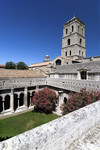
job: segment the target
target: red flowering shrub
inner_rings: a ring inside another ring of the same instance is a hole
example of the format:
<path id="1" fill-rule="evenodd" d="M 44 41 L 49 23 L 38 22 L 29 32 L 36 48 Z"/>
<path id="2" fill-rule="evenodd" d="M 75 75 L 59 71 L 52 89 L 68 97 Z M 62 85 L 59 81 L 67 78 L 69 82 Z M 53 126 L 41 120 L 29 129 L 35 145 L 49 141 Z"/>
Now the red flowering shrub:
<path id="1" fill-rule="evenodd" d="M 90 104 L 99 100 L 100 100 L 100 92 L 92 91 L 91 92 L 87 91 L 85 90 L 87 89 L 81 89 L 79 93 L 71 93 L 69 96 L 69 98 L 66 104 L 65 105 L 64 104 L 62 108 L 63 114 L 67 114 L 68 113 L 76 110 L 80 108 Z"/>
<path id="2" fill-rule="evenodd" d="M 50 113 L 55 110 L 56 106 L 57 97 L 55 92 L 52 90 L 48 88 L 43 88 L 45 89 L 39 90 L 37 93 L 36 91 L 33 97 L 33 98 L 32 102 L 34 106 L 35 104 L 34 110 L 37 111 L 41 112 Z"/>

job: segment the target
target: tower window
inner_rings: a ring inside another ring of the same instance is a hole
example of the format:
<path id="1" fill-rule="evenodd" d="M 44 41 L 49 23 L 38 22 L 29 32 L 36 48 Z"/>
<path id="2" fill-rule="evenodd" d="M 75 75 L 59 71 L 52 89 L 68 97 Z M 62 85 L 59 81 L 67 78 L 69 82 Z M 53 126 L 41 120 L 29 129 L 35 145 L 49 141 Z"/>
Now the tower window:
<path id="1" fill-rule="evenodd" d="M 70 39 L 68 39 L 68 45 L 70 45 Z"/>
<path id="2" fill-rule="evenodd" d="M 82 36 L 83 34 L 83 28 L 82 30 Z"/>
<path id="3" fill-rule="evenodd" d="M 80 46 L 82 43 L 82 39 L 80 39 Z"/>
<path id="4" fill-rule="evenodd" d="M 74 26 L 72 26 L 72 33 L 74 30 Z"/>
<path id="5" fill-rule="evenodd" d="M 82 55 L 83 57 L 83 53 L 82 51 Z"/>
<path id="6" fill-rule="evenodd" d="M 68 34 L 68 29 L 66 29 L 66 34 Z"/>
<path id="7" fill-rule="evenodd" d="M 78 31 L 79 33 L 79 28 L 80 28 L 78 25 Z"/>
<path id="8" fill-rule="evenodd" d="M 81 52 L 79 50 L 79 56 Z"/>
<path id="9" fill-rule="evenodd" d="M 71 50 L 70 52 L 70 57 L 71 55 Z"/>
<path id="10" fill-rule="evenodd" d="M 65 56 L 67 56 L 67 52 L 65 52 Z"/>

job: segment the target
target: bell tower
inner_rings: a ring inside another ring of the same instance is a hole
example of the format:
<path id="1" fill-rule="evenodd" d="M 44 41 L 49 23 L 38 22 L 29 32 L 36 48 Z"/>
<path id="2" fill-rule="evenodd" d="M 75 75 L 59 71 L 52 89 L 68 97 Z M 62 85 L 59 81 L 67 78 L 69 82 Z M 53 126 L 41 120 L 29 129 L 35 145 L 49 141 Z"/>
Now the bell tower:
<path id="1" fill-rule="evenodd" d="M 76 59 L 81 58 L 85 58 L 86 56 L 85 40 L 85 25 L 82 21 L 75 17 L 73 17 L 73 18 L 64 24 L 63 29 L 62 45 L 62 55 L 63 57 L 67 57 Z"/>

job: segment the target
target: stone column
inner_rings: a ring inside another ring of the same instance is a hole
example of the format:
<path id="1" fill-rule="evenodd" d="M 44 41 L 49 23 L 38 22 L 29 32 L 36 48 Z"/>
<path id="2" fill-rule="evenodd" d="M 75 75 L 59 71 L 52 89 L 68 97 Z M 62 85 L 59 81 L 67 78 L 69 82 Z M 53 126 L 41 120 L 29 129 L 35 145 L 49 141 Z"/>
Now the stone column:
<path id="1" fill-rule="evenodd" d="M 27 87 L 25 87 L 24 92 L 24 100 L 25 108 L 28 109 L 27 98 Z"/>
<path id="2" fill-rule="evenodd" d="M 11 89 L 11 96 L 10 103 L 11 111 L 13 114 L 14 110 L 14 89 Z"/>

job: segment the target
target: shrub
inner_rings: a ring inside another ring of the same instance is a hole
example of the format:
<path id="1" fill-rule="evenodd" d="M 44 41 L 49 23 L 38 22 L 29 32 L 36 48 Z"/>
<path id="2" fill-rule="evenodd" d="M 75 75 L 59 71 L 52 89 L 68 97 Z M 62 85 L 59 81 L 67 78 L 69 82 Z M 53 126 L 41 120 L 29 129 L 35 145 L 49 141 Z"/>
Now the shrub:
<path id="1" fill-rule="evenodd" d="M 32 104 L 35 105 L 34 110 L 37 111 L 41 112 L 50 113 L 55 110 L 56 106 L 57 97 L 55 92 L 52 90 L 48 88 L 43 88 L 45 89 L 39 90 L 37 93 L 36 91 L 33 97 Z"/>
<path id="2" fill-rule="evenodd" d="M 76 110 L 90 104 L 99 100 L 100 100 L 100 92 L 92 91 L 91 92 L 87 91 L 85 90 L 87 89 L 81 89 L 79 93 L 71 93 L 69 96 L 69 98 L 66 104 L 62 106 L 62 110 L 64 115 L 68 113 Z"/>

